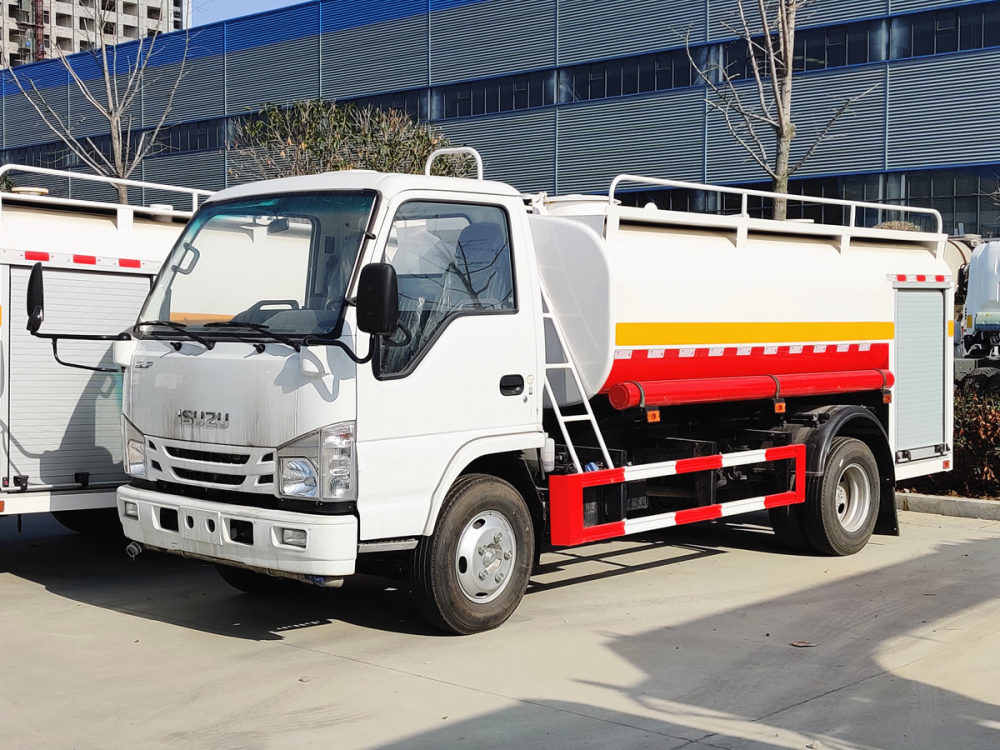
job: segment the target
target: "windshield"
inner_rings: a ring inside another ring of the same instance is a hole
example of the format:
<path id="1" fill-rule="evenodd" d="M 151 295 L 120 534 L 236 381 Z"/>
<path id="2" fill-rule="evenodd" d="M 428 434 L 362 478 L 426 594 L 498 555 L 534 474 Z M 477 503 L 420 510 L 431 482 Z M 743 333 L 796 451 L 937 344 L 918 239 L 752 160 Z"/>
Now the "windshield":
<path id="1" fill-rule="evenodd" d="M 252 197 L 237 201 L 206 205 L 188 225 L 161 272 L 139 318 L 139 323 L 158 321 L 164 332 L 185 329 L 205 337 L 230 338 L 235 335 L 261 338 L 267 334 L 310 335 L 330 333 L 338 325 L 346 291 L 375 200 L 373 191 Z M 142 328 L 144 332 L 160 335 L 155 326 Z"/>

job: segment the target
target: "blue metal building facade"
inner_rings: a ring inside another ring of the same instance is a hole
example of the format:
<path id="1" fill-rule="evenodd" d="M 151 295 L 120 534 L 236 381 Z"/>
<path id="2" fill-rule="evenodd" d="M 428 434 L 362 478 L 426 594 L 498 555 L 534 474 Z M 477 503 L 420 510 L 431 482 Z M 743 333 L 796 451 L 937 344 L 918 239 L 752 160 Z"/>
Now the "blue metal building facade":
<path id="1" fill-rule="evenodd" d="M 232 181 L 226 138 L 228 120 L 271 102 L 320 97 L 402 107 L 442 128 L 453 142 L 473 145 L 483 153 L 488 177 L 508 181 L 524 191 L 597 192 L 620 171 L 716 183 L 762 183 L 765 175 L 732 138 L 721 118 L 705 105 L 706 88 L 691 73 L 685 46 L 707 59 L 738 63 L 739 45 L 733 42 L 736 0 L 395 0 L 315 0 L 304 4 L 160 37 L 147 76 L 147 86 L 133 116 L 137 128 L 155 125 L 183 54 L 188 58 L 187 72 L 170 115 L 169 149 L 144 161 L 141 179 L 219 189 Z M 793 148 L 800 154 L 845 98 L 867 91 L 796 177 L 796 191 L 935 206 L 946 216 L 946 229 L 1000 234 L 999 214 L 986 194 L 996 189 L 1000 166 L 1000 130 L 976 113 L 991 103 L 1000 62 L 1000 2 L 972 0 L 816 0 L 801 14 L 794 116 L 799 135 Z M 65 156 L 7 71 L 0 79 L 1 146 L 5 160 L 55 166 Z M 42 90 L 48 102 L 82 134 L 101 136 L 101 124 L 57 60 L 15 69 L 14 73 Z M 74 59 L 84 78 L 97 72 L 85 54 Z M 119 57 L 127 57 L 130 45 L 120 45 Z"/>

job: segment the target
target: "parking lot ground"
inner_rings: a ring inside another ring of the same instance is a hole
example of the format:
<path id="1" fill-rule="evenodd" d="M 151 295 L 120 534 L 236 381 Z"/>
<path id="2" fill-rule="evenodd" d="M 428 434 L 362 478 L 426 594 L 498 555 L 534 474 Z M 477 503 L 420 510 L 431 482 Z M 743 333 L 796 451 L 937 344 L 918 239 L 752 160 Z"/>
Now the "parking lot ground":
<path id="1" fill-rule="evenodd" d="M 878 537 L 856 557 L 828 558 L 782 554 L 760 518 L 744 524 L 690 527 L 548 555 L 518 611 L 498 631 L 462 638 L 438 635 L 422 623 L 401 584 L 361 576 L 336 591 L 310 591 L 273 599 L 250 598 L 227 587 L 210 566 L 148 551 L 130 563 L 122 541 L 95 543 L 64 531 L 49 517 L 26 517 L 21 535 L 10 519 L 0 519 L 0 746 L 7 748 L 406 748 L 954 748 L 1000 748 L 1000 522 L 902 513 L 902 537 Z"/>

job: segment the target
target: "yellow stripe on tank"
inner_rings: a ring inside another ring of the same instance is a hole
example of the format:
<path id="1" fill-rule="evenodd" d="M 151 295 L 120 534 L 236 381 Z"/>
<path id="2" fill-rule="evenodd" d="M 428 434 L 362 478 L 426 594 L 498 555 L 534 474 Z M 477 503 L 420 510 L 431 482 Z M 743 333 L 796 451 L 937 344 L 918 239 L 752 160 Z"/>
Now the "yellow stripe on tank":
<path id="1" fill-rule="evenodd" d="M 760 344 L 803 343 L 809 342 L 880 341 L 894 339 L 894 324 L 890 322 L 869 321 L 865 322 L 714 322 L 692 323 L 616 323 L 616 345 L 640 347 L 671 346 Z"/>

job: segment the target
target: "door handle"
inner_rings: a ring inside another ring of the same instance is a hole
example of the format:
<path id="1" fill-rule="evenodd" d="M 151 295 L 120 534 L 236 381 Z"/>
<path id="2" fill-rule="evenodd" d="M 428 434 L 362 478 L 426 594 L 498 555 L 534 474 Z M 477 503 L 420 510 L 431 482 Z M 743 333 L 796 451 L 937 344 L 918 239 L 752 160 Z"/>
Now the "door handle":
<path id="1" fill-rule="evenodd" d="M 510 374 L 501 377 L 499 385 L 501 394 L 507 396 L 515 396 L 521 394 L 524 389 L 524 378 L 518 374 Z"/>

